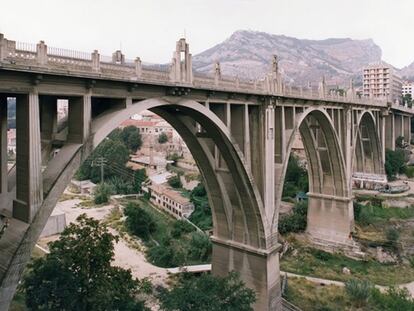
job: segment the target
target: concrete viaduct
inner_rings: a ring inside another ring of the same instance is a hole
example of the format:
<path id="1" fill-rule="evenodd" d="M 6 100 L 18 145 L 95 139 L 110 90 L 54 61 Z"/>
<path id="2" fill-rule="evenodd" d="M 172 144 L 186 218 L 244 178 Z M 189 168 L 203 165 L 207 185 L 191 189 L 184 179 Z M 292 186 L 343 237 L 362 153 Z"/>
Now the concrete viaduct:
<path id="1" fill-rule="evenodd" d="M 30 254 L 57 201 L 78 168 L 102 140 L 123 121 L 132 115 L 148 109 L 163 117 L 179 132 L 191 151 L 205 180 L 214 223 L 212 269 L 214 274 L 223 275 L 233 270 L 238 271 L 245 283 L 257 292 L 256 310 L 281 310 L 279 271 L 278 215 L 286 169 L 294 138 L 299 131 L 306 151 L 310 184 L 307 234 L 312 242 L 345 247 L 353 247 L 352 176 L 356 174 L 363 179 L 384 179 L 384 148 L 394 148 L 396 137 L 403 136 L 409 141 L 412 110 L 384 101 L 357 98 L 352 85 L 343 97 L 328 91 L 323 80 L 316 89 L 297 88 L 283 84 L 276 56 L 267 75 L 261 80 L 250 81 L 222 75 L 218 62 L 211 76 L 193 72 L 189 46 L 184 39 L 178 40 L 170 65 L 154 65 L 142 63 L 140 59 L 129 60 L 118 50 L 109 58 L 97 52 L 85 53 L 49 47 L 43 42 L 33 45 L 8 40 L 0 33 L 0 213 L 8 218 L 8 226 L 0 240 L 0 310 L 7 310 Z M 16 97 L 17 158 L 15 168 L 7 170 L 7 97 Z M 57 119 L 57 99 L 68 99 L 69 107 L 67 127 L 58 132 Z"/>

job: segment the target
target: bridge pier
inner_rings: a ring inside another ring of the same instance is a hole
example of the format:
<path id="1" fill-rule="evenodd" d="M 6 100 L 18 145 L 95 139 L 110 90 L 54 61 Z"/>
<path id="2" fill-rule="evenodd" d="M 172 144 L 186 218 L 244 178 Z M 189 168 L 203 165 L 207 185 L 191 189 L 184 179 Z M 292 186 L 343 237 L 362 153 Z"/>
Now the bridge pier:
<path id="1" fill-rule="evenodd" d="M 43 200 L 43 186 L 41 170 L 41 149 L 40 128 L 39 105 L 39 97 L 37 92 L 32 92 L 27 95 L 17 95 L 16 114 L 16 198 L 13 203 L 13 217 L 27 223 L 30 223 L 41 205 Z"/>
<path id="2" fill-rule="evenodd" d="M 307 232 L 313 241 L 318 244 L 322 241 L 326 244 L 333 247 L 340 248 L 353 245 L 352 237 L 350 235 L 353 230 L 354 218 L 352 200 L 351 198 L 340 197 L 328 195 L 312 193 L 308 193 L 308 217 Z"/>
<path id="3" fill-rule="evenodd" d="M 91 95 L 86 93 L 83 97 L 78 97 L 70 98 L 69 103 L 68 128 L 68 136 L 67 141 L 73 143 L 84 143 L 87 139 L 89 135 L 90 131 L 91 123 L 91 113 L 92 109 L 91 104 Z"/>
<path id="4" fill-rule="evenodd" d="M 8 173 L 7 162 L 8 153 L 7 146 L 7 129 L 8 125 L 7 114 L 7 96 L 0 96 L 0 202 L 2 202 L 3 196 L 7 195 L 8 189 L 8 181 L 7 177 Z M 1 204 L 2 207 L 6 204 Z"/>
<path id="5" fill-rule="evenodd" d="M 268 250 L 254 248 L 250 246 L 232 241 L 224 241 L 214 237 L 210 237 L 213 243 L 212 270 L 213 275 L 221 276 L 226 275 L 231 271 L 237 271 L 244 282 L 246 286 L 254 290 L 256 294 L 256 302 L 254 305 L 254 310 L 267 311 L 272 311 L 281 310 L 281 293 L 279 263 L 279 255 L 280 245 L 278 244 L 274 247 Z"/>

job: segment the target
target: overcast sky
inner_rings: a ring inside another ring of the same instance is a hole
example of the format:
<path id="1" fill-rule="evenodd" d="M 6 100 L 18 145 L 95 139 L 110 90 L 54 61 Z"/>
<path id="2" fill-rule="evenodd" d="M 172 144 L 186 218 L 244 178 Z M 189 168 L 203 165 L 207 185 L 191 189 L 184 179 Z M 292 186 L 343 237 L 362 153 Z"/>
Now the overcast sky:
<path id="1" fill-rule="evenodd" d="M 49 46 L 82 50 L 87 52 L 97 49 L 103 54 L 109 55 L 121 46 L 127 58 L 134 58 L 139 55 L 144 62 L 168 62 L 175 47 L 175 41 L 186 34 L 192 54 L 196 54 L 226 39 L 235 31 L 241 29 L 256 30 L 308 39 L 323 39 L 331 37 L 348 37 L 356 39 L 372 38 L 382 49 L 384 60 L 398 67 L 403 67 L 414 61 L 414 42 L 412 33 L 414 21 L 414 0 L 209 0 L 25 0 L 0 0 L 0 32 L 10 39 L 34 43 L 44 39 Z"/>

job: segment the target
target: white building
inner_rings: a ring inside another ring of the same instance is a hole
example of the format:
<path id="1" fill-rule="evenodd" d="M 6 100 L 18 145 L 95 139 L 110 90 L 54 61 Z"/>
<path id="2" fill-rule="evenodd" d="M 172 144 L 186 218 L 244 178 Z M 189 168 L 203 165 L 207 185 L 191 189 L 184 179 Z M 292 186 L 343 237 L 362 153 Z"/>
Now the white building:
<path id="1" fill-rule="evenodd" d="M 363 97 L 385 99 L 394 102 L 401 99 L 402 82 L 401 78 L 397 74 L 395 68 L 383 62 L 379 62 L 381 63 L 372 64 L 368 66 L 363 69 Z"/>
<path id="2" fill-rule="evenodd" d="M 414 82 L 404 81 L 402 85 L 402 95 L 404 96 L 408 94 L 410 94 L 412 99 L 414 99 Z"/>
<path id="3" fill-rule="evenodd" d="M 194 210 L 194 206 L 188 198 L 182 196 L 179 192 L 167 187 L 163 185 L 152 185 L 148 187 L 150 191 L 150 202 L 157 206 L 161 208 L 176 218 L 179 219 L 184 218 L 182 217 L 188 218 Z"/>

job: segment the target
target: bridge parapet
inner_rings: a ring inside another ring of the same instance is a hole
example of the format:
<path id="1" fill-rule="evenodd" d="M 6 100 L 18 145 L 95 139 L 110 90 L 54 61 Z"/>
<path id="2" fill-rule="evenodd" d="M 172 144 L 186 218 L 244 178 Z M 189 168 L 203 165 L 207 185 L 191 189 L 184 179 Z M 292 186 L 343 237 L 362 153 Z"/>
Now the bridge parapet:
<path id="1" fill-rule="evenodd" d="M 328 101 L 387 107 L 387 101 L 369 98 L 358 98 L 353 89 L 346 92 L 328 92 L 323 80 L 319 85 L 318 90 L 311 87 L 298 87 L 284 84 L 278 68 L 278 59 L 274 56 L 271 72 L 262 79 L 254 80 L 239 77 L 222 75 L 219 63 L 215 67 L 215 71 L 210 74 L 195 72 L 193 73 L 191 57 L 188 44 L 181 38 L 177 43 L 171 64 L 153 64 L 142 62 L 138 57 L 134 60 L 126 59 L 121 51 L 117 51 L 111 56 L 100 55 L 97 50 L 91 53 L 84 52 L 47 46 L 42 40 L 39 44 L 24 43 L 8 40 L 0 33 L 0 68 L 9 68 L 29 70 L 36 72 L 46 71 L 50 73 L 80 74 L 92 78 L 106 78 L 131 81 L 201 88 L 222 91 L 237 92 L 287 97 L 300 99 L 320 101 Z"/>

